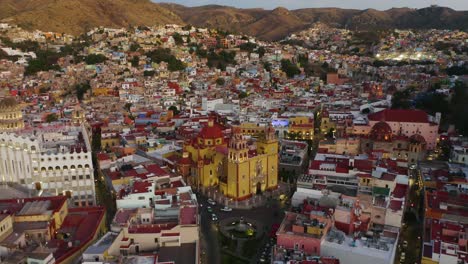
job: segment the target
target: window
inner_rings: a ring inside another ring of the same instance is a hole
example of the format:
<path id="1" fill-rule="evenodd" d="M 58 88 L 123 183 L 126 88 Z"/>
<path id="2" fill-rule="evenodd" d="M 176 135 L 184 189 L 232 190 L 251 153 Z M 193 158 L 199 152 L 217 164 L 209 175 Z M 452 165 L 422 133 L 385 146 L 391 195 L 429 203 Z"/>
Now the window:
<path id="1" fill-rule="evenodd" d="M 76 180 L 76 176 L 72 176 L 72 180 Z"/>
<path id="2" fill-rule="evenodd" d="M 86 175 L 86 179 L 90 179 L 90 175 Z"/>
<path id="3" fill-rule="evenodd" d="M 79 175 L 79 179 L 82 180 L 83 180 L 83 175 Z"/>

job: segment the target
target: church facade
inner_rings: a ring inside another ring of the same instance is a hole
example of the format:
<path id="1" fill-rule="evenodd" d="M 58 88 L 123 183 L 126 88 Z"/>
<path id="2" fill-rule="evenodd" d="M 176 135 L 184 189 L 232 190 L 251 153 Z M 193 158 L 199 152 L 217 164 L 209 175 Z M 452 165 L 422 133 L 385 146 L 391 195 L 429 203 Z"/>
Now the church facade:
<path id="1" fill-rule="evenodd" d="M 243 133 L 241 127 L 233 127 L 231 137 L 225 137 L 222 127 L 210 120 L 207 125 L 202 129 L 196 138 L 186 143 L 184 147 L 184 158 L 187 162 L 180 165 L 190 164 L 190 170 L 187 174 L 188 182 L 200 189 L 207 188 L 214 188 L 227 198 L 235 200 L 244 200 L 268 190 L 275 190 L 278 186 L 278 141 L 275 134 L 275 130 L 271 127 L 265 127 L 264 132 L 259 135 L 258 138 L 250 138 Z"/>

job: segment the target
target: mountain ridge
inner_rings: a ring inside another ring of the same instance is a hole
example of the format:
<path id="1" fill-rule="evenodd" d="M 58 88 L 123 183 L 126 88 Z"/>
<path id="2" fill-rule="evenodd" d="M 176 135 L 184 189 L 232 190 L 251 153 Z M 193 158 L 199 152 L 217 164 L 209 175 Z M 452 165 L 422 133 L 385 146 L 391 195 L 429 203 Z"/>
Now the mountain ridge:
<path id="1" fill-rule="evenodd" d="M 458 11 L 445 7 L 433 6 L 419 9 L 405 8 L 394 8 L 386 10 L 367 9 L 363 10 L 335 8 L 306 8 L 290 10 L 284 7 L 280 7 L 270 10 L 259 8 L 249 8 L 245 9 L 219 5 L 210 5 L 191 7 L 170 3 L 155 3 L 148 0 L 2 0 L 0 4 L 0 20 L 17 24 L 27 29 L 34 29 L 79 34 L 97 26 L 122 27 L 173 23 L 178 24 L 189 24 L 199 27 L 208 27 L 238 33 L 251 35 L 264 40 L 279 40 L 294 32 L 305 29 L 318 22 L 335 27 L 363 30 L 396 28 L 401 29 L 424 29 L 428 28 L 447 29 L 468 29 L 468 11 Z"/>

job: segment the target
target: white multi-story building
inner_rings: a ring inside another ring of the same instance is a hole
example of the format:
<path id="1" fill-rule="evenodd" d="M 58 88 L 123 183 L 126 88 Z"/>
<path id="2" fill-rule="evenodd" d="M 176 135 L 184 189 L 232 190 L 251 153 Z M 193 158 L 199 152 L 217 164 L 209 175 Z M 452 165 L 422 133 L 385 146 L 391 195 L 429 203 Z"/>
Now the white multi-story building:
<path id="1" fill-rule="evenodd" d="M 87 206 L 95 204 L 95 190 L 91 148 L 86 129 L 82 126 L 50 126 L 43 128 L 37 128 L 11 133 L 4 132 L 0 133 L 0 178 L 2 182 L 11 182 L 18 183 L 31 189 L 42 190 L 55 195 L 65 195 L 72 199 L 76 206 Z"/>

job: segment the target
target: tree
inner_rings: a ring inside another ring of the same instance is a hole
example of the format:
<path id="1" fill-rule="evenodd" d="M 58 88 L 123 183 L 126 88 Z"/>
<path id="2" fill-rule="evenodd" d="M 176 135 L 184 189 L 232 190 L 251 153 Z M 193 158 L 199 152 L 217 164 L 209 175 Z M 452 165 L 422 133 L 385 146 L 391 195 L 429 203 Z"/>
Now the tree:
<path id="1" fill-rule="evenodd" d="M 395 109 L 407 109 L 411 108 L 411 94 L 413 89 L 411 88 L 407 88 L 406 90 L 400 91 L 395 92 L 392 97 L 392 108 Z"/>
<path id="2" fill-rule="evenodd" d="M 184 42 L 182 36 L 178 33 L 177 32 L 172 35 L 172 36 L 174 40 L 176 45 L 182 45 Z"/>
<path id="3" fill-rule="evenodd" d="M 248 43 L 244 43 L 239 46 L 240 50 L 244 51 L 253 52 L 253 50 L 257 48 L 257 44 L 250 42 L 246 42 Z"/>
<path id="4" fill-rule="evenodd" d="M 458 81 L 455 85 L 454 90 L 454 94 L 451 101 L 450 106 L 450 112 L 452 116 L 452 122 L 458 130 L 462 135 L 468 135 L 468 119 L 465 114 L 468 113 L 468 85 Z"/>
<path id="5" fill-rule="evenodd" d="M 139 57 L 137 56 L 133 56 L 132 60 L 131 61 L 131 65 L 134 67 L 138 67 L 139 65 Z"/>
<path id="6" fill-rule="evenodd" d="M 248 95 L 246 92 L 242 91 L 243 92 L 240 92 L 238 97 L 240 98 L 238 99 L 243 99 L 249 96 Z"/>
<path id="7" fill-rule="evenodd" d="M 46 120 L 47 123 L 51 123 L 56 121 L 58 120 L 58 116 L 54 113 L 50 113 L 52 114 L 47 115 Z"/>
<path id="8" fill-rule="evenodd" d="M 132 43 L 130 46 L 129 50 L 133 52 L 137 51 L 142 47 L 137 43 Z"/>
<path id="9" fill-rule="evenodd" d="M 271 63 L 267 61 L 266 60 L 263 64 L 264 69 L 269 72 L 271 71 Z"/>
<path id="10" fill-rule="evenodd" d="M 173 105 L 171 106 L 167 109 L 172 111 L 174 115 L 178 115 L 180 112 L 176 106 Z"/>
<path id="11" fill-rule="evenodd" d="M 143 73 L 144 76 L 146 77 L 150 76 L 154 76 L 155 75 L 155 71 L 153 70 L 145 70 Z"/>
<path id="12" fill-rule="evenodd" d="M 132 105 L 132 103 L 127 103 L 124 105 L 124 109 L 126 109 L 129 113 L 130 111 L 130 109 Z"/>
<path id="13" fill-rule="evenodd" d="M 86 55 L 85 60 L 86 64 L 90 65 L 99 64 L 97 63 L 102 63 L 108 59 L 103 55 L 101 54 L 91 54 L 87 56 Z"/>
<path id="14" fill-rule="evenodd" d="M 172 56 L 170 49 L 165 49 L 159 48 L 152 51 L 146 53 L 147 56 L 154 62 L 159 63 L 163 61 L 167 63 L 168 63 L 168 69 L 171 71 L 179 71 L 185 69 L 185 64 L 181 61 L 177 59 L 173 54 Z"/>
<path id="15" fill-rule="evenodd" d="M 260 47 L 257 49 L 257 53 L 258 53 L 260 58 L 261 58 L 265 55 L 266 51 L 264 47 Z"/>
<path id="16" fill-rule="evenodd" d="M 75 92 L 78 100 L 81 101 L 83 100 L 84 96 L 84 94 L 88 92 L 91 88 L 88 82 L 86 83 L 82 83 L 75 85 Z"/>
<path id="17" fill-rule="evenodd" d="M 95 151 L 100 151 L 102 147 L 101 133 L 101 129 L 100 128 L 96 128 L 98 129 L 93 130 L 92 135 L 92 150 Z"/>
<path id="18" fill-rule="evenodd" d="M 225 83 L 225 79 L 223 78 L 219 78 L 216 80 L 216 84 L 220 86 L 223 86 Z"/>
<path id="19" fill-rule="evenodd" d="M 294 77 L 296 75 L 300 74 L 300 72 L 301 72 L 299 68 L 289 60 L 285 59 L 282 59 L 281 61 L 281 65 L 282 71 L 286 73 L 286 75 L 290 78 Z"/>

